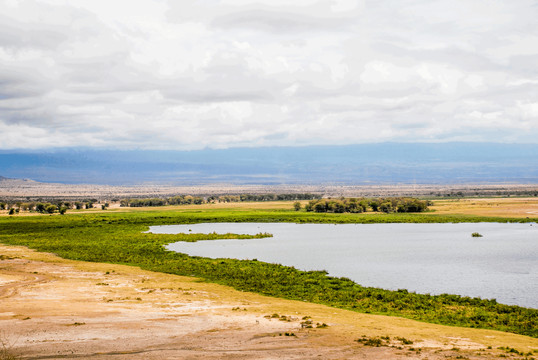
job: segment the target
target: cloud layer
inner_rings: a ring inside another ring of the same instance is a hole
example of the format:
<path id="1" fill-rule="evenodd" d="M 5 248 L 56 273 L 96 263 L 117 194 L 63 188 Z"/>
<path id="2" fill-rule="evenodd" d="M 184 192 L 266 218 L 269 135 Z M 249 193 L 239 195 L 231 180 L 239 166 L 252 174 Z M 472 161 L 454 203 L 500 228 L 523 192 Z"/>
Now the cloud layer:
<path id="1" fill-rule="evenodd" d="M 186 149 L 323 144 L 347 144 L 388 141 L 480 141 L 538 143 L 538 6 L 534 0 L 498 1 L 399 0 L 375 1 L 335 0 L 320 1 L 248 0 L 120 1 L 0 0 L 0 149 L 66 147 L 75 146 L 158 149 Z"/>

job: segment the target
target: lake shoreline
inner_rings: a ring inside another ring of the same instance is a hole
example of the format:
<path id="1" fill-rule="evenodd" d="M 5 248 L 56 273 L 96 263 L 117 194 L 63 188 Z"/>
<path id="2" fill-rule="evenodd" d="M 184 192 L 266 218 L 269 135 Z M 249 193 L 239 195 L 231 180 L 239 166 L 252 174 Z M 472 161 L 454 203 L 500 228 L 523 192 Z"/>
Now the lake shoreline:
<path id="1" fill-rule="evenodd" d="M 534 240 L 538 235 L 538 228 L 532 224 L 476 223 L 441 224 L 337 224 L 241 223 L 200 223 L 189 225 L 151 226 L 149 232 L 155 234 L 196 233 L 203 237 L 203 233 L 274 234 L 271 238 L 253 242 L 227 238 L 198 243 L 180 241 L 166 245 L 166 249 L 194 256 L 199 256 L 212 259 L 229 258 L 260 261 L 294 267 L 303 271 L 327 271 L 330 277 L 348 277 L 360 285 L 394 291 L 401 289 L 420 294 L 454 294 L 485 299 L 495 299 L 501 304 L 515 305 L 537 309 L 538 305 L 534 294 L 538 292 L 538 274 L 532 272 L 534 259 L 538 254 L 538 245 Z M 487 236 L 479 239 L 472 238 L 472 233 L 477 230 Z"/>
<path id="2" fill-rule="evenodd" d="M 194 278 L 152 272 L 129 266 L 66 260 L 50 254 L 30 250 L 24 247 L 0 245 L 0 301 L 3 311 L 0 315 L 0 322 L 11 329 L 8 340 L 12 341 L 11 353 L 25 357 L 46 356 L 80 357 L 85 356 L 102 359 L 159 359 L 165 357 L 194 357 L 233 359 L 240 355 L 246 359 L 292 356 L 308 359 L 320 358 L 365 357 L 371 359 L 402 359 L 424 357 L 434 360 L 463 356 L 473 360 L 483 358 L 502 359 L 511 347 L 525 353 L 538 349 L 538 339 L 503 332 L 436 325 L 399 318 L 364 314 L 313 304 L 274 298 L 234 290 L 224 286 L 199 282 Z M 364 346 L 354 340 L 364 337 L 375 340 L 388 336 L 391 340 L 380 347 Z M 327 323 L 329 327 L 321 329 L 306 329 L 301 327 L 301 318 L 308 315 L 315 323 Z M 290 317 L 290 322 L 265 316 L 275 314 Z M 404 338 L 414 343 L 405 345 L 397 338 Z M 58 306 L 60 296 L 62 306 Z"/>

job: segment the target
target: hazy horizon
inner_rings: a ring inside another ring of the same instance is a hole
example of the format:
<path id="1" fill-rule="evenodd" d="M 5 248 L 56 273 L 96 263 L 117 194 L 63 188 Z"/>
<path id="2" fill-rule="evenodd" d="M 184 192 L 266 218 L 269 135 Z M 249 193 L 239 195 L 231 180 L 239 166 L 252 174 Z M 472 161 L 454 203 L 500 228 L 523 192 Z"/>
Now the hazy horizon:
<path id="1" fill-rule="evenodd" d="M 271 147 L 192 150 L 191 151 L 79 149 L 68 148 L 44 151 L 0 151 L 0 176 L 15 178 L 25 178 L 45 182 L 128 185 L 145 183 L 164 184 L 212 184 L 216 183 L 249 184 L 320 184 L 337 183 L 354 185 L 363 184 L 423 184 L 499 183 L 503 182 L 527 184 L 538 182 L 538 145 L 530 144 L 460 143 L 425 144 L 380 143 L 340 146 Z"/>

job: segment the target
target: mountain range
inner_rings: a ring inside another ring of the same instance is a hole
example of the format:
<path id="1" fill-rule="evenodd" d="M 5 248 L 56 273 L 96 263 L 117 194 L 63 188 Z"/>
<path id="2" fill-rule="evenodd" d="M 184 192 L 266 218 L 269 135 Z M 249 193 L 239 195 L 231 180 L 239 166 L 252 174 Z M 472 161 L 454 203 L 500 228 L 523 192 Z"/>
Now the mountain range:
<path id="1" fill-rule="evenodd" d="M 185 151 L 153 150 L 121 150 L 111 149 L 71 148 L 35 151 L 7 150 L 0 151 L 0 178 L 28 178 L 36 181 L 81 184 L 131 185 L 152 183 L 157 184 L 204 184 L 219 183 L 242 184 L 339 184 L 357 185 L 378 183 L 385 184 L 497 183 L 501 182 L 520 183 L 538 183 L 538 144 L 458 143 L 378 143 L 373 144 L 330 146 L 238 148 Z"/>

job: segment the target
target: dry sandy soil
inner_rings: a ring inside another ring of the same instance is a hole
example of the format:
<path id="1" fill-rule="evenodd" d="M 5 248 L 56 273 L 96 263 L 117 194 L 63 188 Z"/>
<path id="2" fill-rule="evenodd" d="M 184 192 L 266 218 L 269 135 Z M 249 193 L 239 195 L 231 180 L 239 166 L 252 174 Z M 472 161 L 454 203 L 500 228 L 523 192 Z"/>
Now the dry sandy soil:
<path id="1" fill-rule="evenodd" d="M 499 332 L 433 325 L 400 318 L 361 314 L 298 301 L 290 301 L 241 292 L 219 285 L 205 283 L 193 278 L 150 272 L 127 266 L 72 261 L 18 247 L 0 245 L 0 339 L 5 349 L 23 359 L 367 359 L 463 359 L 524 358 L 499 349 L 507 346 L 526 352 L 538 351 L 538 339 Z M 371 338 L 388 335 L 391 341 L 380 347 L 363 346 L 354 340 L 363 336 Z M 309 315 L 314 323 L 327 323 L 327 328 L 303 328 L 300 323 Z M 285 321 L 266 317 L 273 314 L 286 315 Z M 413 340 L 413 344 L 404 345 L 396 337 Z"/>

